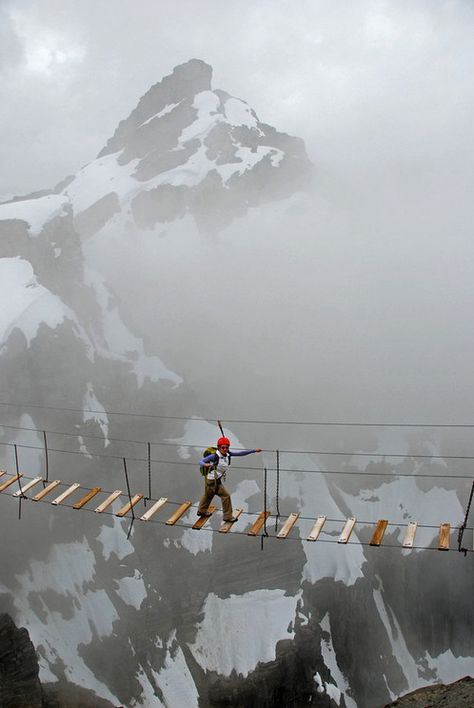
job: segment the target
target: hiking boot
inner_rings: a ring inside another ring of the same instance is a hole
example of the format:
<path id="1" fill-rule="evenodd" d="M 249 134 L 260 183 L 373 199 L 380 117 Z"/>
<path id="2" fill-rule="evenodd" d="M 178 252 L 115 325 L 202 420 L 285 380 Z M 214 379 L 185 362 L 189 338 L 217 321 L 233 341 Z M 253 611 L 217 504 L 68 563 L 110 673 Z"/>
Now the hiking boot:
<path id="1" fill-rule="evenodd" d="M 211 512 L 205 511 L 203 512 L 197 512 L 197 515 L 201 517 L 210 517 L 212 515 Z"/>
<path id="2" fill-rule="evenodd" d="M 232 517 L 228 519 L 224 519 L 225 522 L 230 523 L 234 523 L 238 521 L 238 518 L 236 517 Z"/>

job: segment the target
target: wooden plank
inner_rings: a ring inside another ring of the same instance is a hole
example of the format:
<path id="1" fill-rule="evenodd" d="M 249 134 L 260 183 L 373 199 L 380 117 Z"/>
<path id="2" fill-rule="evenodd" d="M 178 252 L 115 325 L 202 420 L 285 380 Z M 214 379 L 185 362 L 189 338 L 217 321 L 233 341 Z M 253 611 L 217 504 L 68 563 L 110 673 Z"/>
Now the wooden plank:
<path id="1" fill-rule="evenodd" d="M 417 528 L 417 522 L 409 522 L 407 528 L 404 540 L 402 545 L 406 548 L 410 548 L 413 547 L 416 532 Z"/>
<path id="2" fill-rule="evenodd" d="M 223 533 L 227 533 L 234 525 L 235 524 L 227 521 L 223 521 L 222 524 L 219 529 L 219 532 Z M 233 510 L 233 516 L 238 519 L 243 512 L 243 509 L 238 508 Z"/>
<path id="3" fill-rule="evenodd" d="M 69 488 L 62 493 L 51 502 L 54 506 L 59 504 L 71 495 L 75 491 L 79 488 L 80 488 L 80 484 L 78 483 L 73 483 Z"/>
<path id="4" fill-rule="evenodd" d="M 135 494 L 130 501 L 127 502 L 116 514 L 116 516 L 121 517 L 125 516 L 144 496 L 143 494 Z"/>
<path id="5" fill-rule="evenodd" d="M 200 516 L 197 520 L 193 525 L 192 528 L 196 530 L 200 530 L 206 523 L 206 522 L 211 518 L 206 516 L 204 517 Z M 213 514 L 217 507 L 212 505 L 211 505 L 207 508 L 211 515 Z"/>
<path id="6" fill-rule="evenodd" d="M 278 534 L 277 533 L 277 538 L 286 539 L 289 534 L 292 528 L 298 519 L 300 515 L 299 513 L 291 513 Z"/>
<path id="7" fill-rule="evenodd" d="M 140 518 L 140 520 L 147 521 L 168 501 L 168 498 L 162 497 L 153 504 Z"/>
<path id="8" fill-rule="evenodd" d="M 122 490 L 116 490 L 110 494 L 105 500 L 94 509 L 95 512 L 100 513 L 106 509 L 122 494 Z"/>
<path id="9" fill-rule="evenodd" d="M 338 543 L 342 543 L 344 544 L 348 543 L 350 537 L 357 519 L 354 517 L 349 517 L 346 522 L 344 527 L 338 540 Z"/>
<path id="10" fill-rule="evenodd" d="M 370 545 L 375 546 L 380 546 L 388 524 L 388 520 L 384 519 L 381 519 L 377 521 L 375 530 L 372 537 L 370 541 Z"/>
<path id="11" fill-rule="evenodd" d="M 438 550 L 442 550 L 447 551 L 449 550 L 450 532 L 450 523 L 442 523 L 439 528 L 438 546 Z"/>
<path id="12" fill-rule="evenodd" d="M 19 473 L 14 476 L 1 484 L 0 485 L 0 492 L 2 492 L 14 483 L 20 479 L 23 475 L 22 473 Z"/>
<path id="13" fill-rule="evenodd" d="M 22 489 L 21 490 L 17 490 L 13 495 L 14 497 L 18 497 L 20 496 L 37 484 L 38 482 L 42 481 L 42 477 L 36 477 L 25 485 L 22 485 Z"/>
<path id="14" fill-rule="evenodd" d="M 315 542 L 318 538 L 323 527 L 327 517 L 325 515 L 321 515 L 317 517 L 317 518 L 309 535 L 307 539 L 309 541 Z"/>
<path id="15" fill-rule="evenodd" d="M 265 520 L 271 515 L 269 511 L 265 512 L 262 511 L 259 515 L 247 534 L 252 536 L 256 536 L 264 524 Z"/>
<path id="16" fill-rule="evenodd" d="M 50 483 L 41 491 L 33 497 L 32 498 L 33 501 L 39 501 L 61 484 L 61 480 L 55 480 Z"/>
<path id="17" fill-rule="evenodd" d="M 101 487 L 94 487 L 83 497 L 77 502 L 73 506 L 74 509 L 81 509 L 93 498 L 101 491 Z"/>
<path id="18" fill-rule="evenodd" d="M 0 470 L 0 477 L 4 476 L 6 473 L 6 471 L 4 470 Z"/>
<path id="19" fill-rule="evenodd" d="M 176 511 L 165 523 L 168 525 L 174 525 L 181 517 L 188 510 L 193 503 L 190 501 L 186 501 L 180 505 Z"/>

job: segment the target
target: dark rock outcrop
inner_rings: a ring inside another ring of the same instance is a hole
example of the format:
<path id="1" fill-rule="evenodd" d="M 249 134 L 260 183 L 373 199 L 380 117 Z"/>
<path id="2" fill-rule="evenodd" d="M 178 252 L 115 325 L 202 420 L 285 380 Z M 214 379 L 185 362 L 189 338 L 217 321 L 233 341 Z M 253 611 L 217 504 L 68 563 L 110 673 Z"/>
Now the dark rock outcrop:
<path id="1" fill-rule="evenodd" d="M 30 640 L 28 632 L 25 628 L 17 628 L 11 617 L 7 614 L 0 614 L 0 708 L 43 708 L 43 694 L 38 675 L 39 669 L 34 647 Z"/>
<path id="2" fill-rule="evenodd" d="M 457 681 L 447 685 L 441 684 L 424 687 L 408 694 L 383 707 L 386 708 L 473 708 L 474 704 L 474 678 L 467 676 Z"/>

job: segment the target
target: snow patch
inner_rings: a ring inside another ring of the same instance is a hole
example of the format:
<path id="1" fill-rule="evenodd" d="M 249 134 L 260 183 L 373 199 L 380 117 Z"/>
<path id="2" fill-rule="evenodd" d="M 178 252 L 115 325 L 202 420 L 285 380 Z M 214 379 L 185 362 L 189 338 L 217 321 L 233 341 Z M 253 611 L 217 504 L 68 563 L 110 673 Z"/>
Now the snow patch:
<path id="1" fill-rule="evenodd" d="M 39 328 L 42 323 L 53 329 L 62 323 L 67 317 L 75 321 L 75 315 L 62 303 L 60 299 L 38 283 L 31 264 L 20 257 L 0 259 L 0 324 L 0 342 L 4 343 L 15 328 L 19 328 L 23 333 L 29 346 L 37 334 Z"/>
<path id="2" fill-rule="evenodd" d="M 240 99 L 233 97 L 227 100 L 224 105 L 225 115 L 227 122 L 234 126 L 245 126 L 251 128 L 258 128 L 258 122 L 249 105 Z"/>
<path id="3" fill-rule="evenodd" d="M 270 590 L 261 589 L 240 595 L 232 595 L 226 599 L 221 599 L 212 593 L 208 595 L 203 608 L 204 620 L 198 625 L 195 643 L 189 647 L 196 660 L 204 670 L 213 671 L 228 677 L 234 670 L 245 677 L 255 668 L 258 662 L 268 662 L 275 659 L 277 642 L 283 639 L 291 639 L 295 633 L 289 631 L 288 627 L 294 620 L 298 602 L 301 598 L 301 592 L 295 596 L 286 596 L 285 591 L 280 589 Z"/>
<path id="4" fill-rule="evenodd" d="M 318 682 L 327 694 L 339 705 L 343 695 L 346 708 L 357 708 L 357 703 L 347 694 L 350 688 L 348 683 L 337 664 L 336 655 L 332 641 L 329 617 L 329 613 L 326 613 L 320 623 L 321 628 L 329 637 L 328 639 L 324 638 L 321 639 L 321 650 L 325 665 L 330 671 L 331 675 L 334 680 L 336 685 L 328 682 L 324 683 L 318 673 Z"/>
<path id="5" fill-rule="evenodd" d="M 79 647 L 92 641 L 95 633 L 101 637 L 110 635 L 114 621 L 118 620 L 118 615 L 104 590 L 92 591 L 86 586 L 95 579 L 95 561 L 93 553 L 86 540 L 67 544 L 55 544 L 45 561 L 32 561 L 24 574 L 15 576 L 18 583 L 14 598 L 20 624 L 28 630 L 32 641 L 38 650 L 41 680 L 55 680 L 52 667 L 58 661 L 64 662 L 66 676 L 72 682 L 86 686 L 102 697 L 117 705 L 118 700 L 105 685 L 98 681 L 82 659 Z M 47 607 L 48 590 L 60 594 L 67 599 L 73 599 L 72 617 Z M 48 617 L 45 624 L 32 610 L 30 593 L 43 594 L 39 601 Z"/>
<path id="6" fill-rule="evenodd" d="M 39 198 L 17 201 L 4 204 L 0 204 L 0 220 L 18 219 L 27 223 L 30 235 L 34 237 L 39 235 L 46 224 L 57 216 L 60 216 L 64 214 L 69 203 L 67 197 L 63 195 L 48 195 Z"/>
<path id="7" fill-rule="evenodd" d="M 135 570 L 133 577 L 127 576 L 117 581 L 118 585 L 117 593 L 122 600 L 128 605 L 132 606 L 139 611 L 142 602 L 147 596 L 146 590 L 142 575 L 140 574 L 138 570 Z"/>
<path id="8" fill-rule="evenodd" d="M 94 393 L 92 382 L 87 383 L 87 391 L 83 399 L 83 421 L 86 422 L 92 420 L 98 423 L 105 439 L 105 448 L 111 443 L 108 439 L 108 430 L 109 432 L 108 418 L 105 409 L 99 402 Z"/>
<path id="9" fill-rule="evenodd" d="M 101 544 L 103 548 L 103 558 L 107 561 L 113 552 L 120 561 L 134 552 L 134 547 L 123 532 L 120 520 L 115 515 L 110 517 L 113 521 L 113 526 L 103 525 L 97 539 Z M 112 509 L 116 511 L 123 505 L 119 498 L 112 504 Z"/>
<path id="10" fill-rule="evenodd" d="M 184 706 L 191 708 L 199 706 L 199 695 L 188 667 L 182 650 L 179 646 L 172 651 L 170 647 L 176 637 L 174 631 L 171 637 L 167 644 L 167 652 L 163 668 L 158 673 L 153 672 L 155 678 L 163 694 L 167 708 L 181 708 Z"/>
<path id="11" fill-rule="evenodd" d="M 162 110 L 155 114 L 139 125 L 139 127 L 141 127 L 148 124 L 153 120 L 156 118 L 160 118 L 173 110 L 178 106 L 179 106 L 182 101 L 179 102 L 166 105 Z"/>

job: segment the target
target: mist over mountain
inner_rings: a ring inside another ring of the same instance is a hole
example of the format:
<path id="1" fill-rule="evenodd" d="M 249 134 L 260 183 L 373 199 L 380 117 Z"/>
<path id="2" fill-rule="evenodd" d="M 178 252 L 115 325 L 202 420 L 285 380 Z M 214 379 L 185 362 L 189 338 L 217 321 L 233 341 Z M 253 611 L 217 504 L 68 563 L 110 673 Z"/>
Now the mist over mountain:
<path id="1" fill-rule="evenodd" d="M 471 558 L 435 550 L 440 522 L 461 523 L 470 480 L 464 460 L 448 458 L 470 448 L 461 432 L 418 429 L 291 426 L 292 421 L 337 419 L 338 410 L 376 422 L 387 394 L 398 414 L 408 402 L 395 387 L 400 356 L 417 360 L 419 340 L 404 323 L 406 339 L 415 344 L 411 353 L 399 342 L 397 325 L 386 343 L 378 341 L 378 324 L 389 296 L 364 289 L 366 271 L 354 255 L 370 257 L 373 240 L 410 239 L 413 233 L 377 230 L 394 208 L 388 193 L 372 209 L 374 233 L 369 239 L 358 222 L 361 192 L 356 184 L 340 209 L 335 208 L 332 191 L 308 159 L 303 141 L 262 122 L 246 102 L 212 86 L 212 67 L 194 58 L 150 88 L 93 161 L 53 189 L 0 205 L 0 283 L 4 304 L 0 326 L 0 402 L 19 405 L 2 406 L 2 466 L 12 473 L 15 469 L 14 442 L 27 478 L 45 474 L 44 430 L 49 442 L 49 478 L 106 490 L 125 489 L 123 458 L 127 459 L 131 490 L 174 502 L 199 499 L 202 483 L 197 465 L 203 449 L 217 438 L 216 418 L 243 419 L 224 427 L 236 447 L 265 447 L 263 456 L 233 465 L 229 481 L 234 506 L 245 510 L 234 530 L 244 531 L 263 507 L 263 467 L 269 467 L 270 536 L 263 543 L 242 533 L 222 534 L 191 530 L 195 506 L 183 518 L 184 527 L 134 521 L 23 500 L 21 521 L 15 501 L 0 494 L 4 524 L 0 608 L 28 630 L 38 653 L 41 682 L 74 682 L 115 706 L 301 706 L 375 707 L 422 685 L 452 681 L 473 671 Z M 401 386 L 416 399 L 437 358 L 406 369 Z M 276 508 L 284 518 L 296 510 L 302 515 L 289 540 L 273 538 Z M 367 545 L 379 517 L 390 521 L 382 549 Z M 402 551 L 401 544 L 409 521 L 419 521 L 417 548 Z M 349 545 L 335 545 L 347 516 L 358 520 Z M 328 518 L 318 543 L 305 541 L 318 514 Z M 275 449 L 281 450 L 281 477 L 276 497 Z M 244 422 L 261 418 L 287 420 L 287 426 Z M 153 449 L 151 469 L 147 465 L 147 442 Z M 392 278 L 406 278 L 409 271 L 400 268 Z M 220 511 L 208 526 L 218 531 Z M 354 265 L 349 285 L 342 278 Z M 438 233 L 429 242 L 435 255 Z M 433 402 L 420 400 L 420 413 Z"/>

